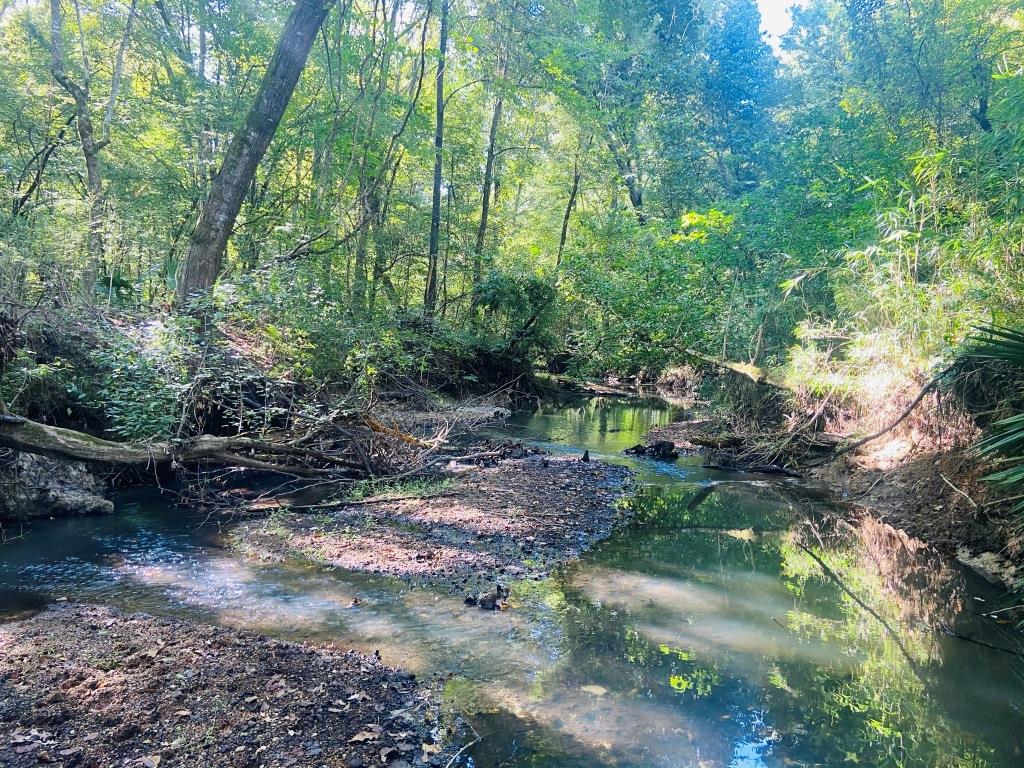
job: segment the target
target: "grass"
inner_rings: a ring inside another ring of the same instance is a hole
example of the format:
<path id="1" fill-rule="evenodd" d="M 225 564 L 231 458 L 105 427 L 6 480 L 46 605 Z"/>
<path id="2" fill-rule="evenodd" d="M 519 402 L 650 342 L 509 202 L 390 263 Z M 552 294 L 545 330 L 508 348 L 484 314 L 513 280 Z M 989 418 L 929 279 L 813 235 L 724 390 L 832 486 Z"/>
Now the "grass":
<path id="1" fill-rule="evenodd" d="M 397 500 L 413 498 L 427 498 L 444 493 L 454 487 L 453 480 L 446 478 L 425 478 L 398 481 L 365 480 L 354 484 L 346 498 L 347 501 L 361 501 L 369 499 L 386 500 Z"/>

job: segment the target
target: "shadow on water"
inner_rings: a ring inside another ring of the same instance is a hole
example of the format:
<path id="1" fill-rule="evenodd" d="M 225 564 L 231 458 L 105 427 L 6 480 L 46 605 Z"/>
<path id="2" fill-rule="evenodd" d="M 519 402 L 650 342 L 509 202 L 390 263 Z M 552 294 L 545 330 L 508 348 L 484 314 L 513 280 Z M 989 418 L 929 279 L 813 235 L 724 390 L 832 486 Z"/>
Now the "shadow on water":
<path id="1" fill-rule="evenodd" d="M 980 581 L 879 522 L 846 523 L 799 489 L 776 480 L 703 471 L 695 458 L 668 465 L 620 455 L 649 429 L 672 419 L 671 409 L 657 400 L 593 398 L 519 414 L 499 432 L 565 452 L 589 452 L 634 467 L 640 482 L 628 500 L 632 522 L 573 564 L 542 580 L 512 584 L 514 611 L 492 613 L 465 608 L 460 596 L 409 587 L 392 579 L 285 564 L 267 565 L 243 561 L 221 547 L 218 529 L 173 509 L 151 492 L 124 494 L 116 516 L 47 522 L 0 549 L 0 617 L 35 609 L 53 599 L 85 600 L 255 629 L 280 637 L 335 642 L 371 651 L 422 674 L 447 673 L 446 699 L 470 720 L 483 738 L 462 758 L 472 766 L 728 766 L 733 767 L 878 765 L 1010 768 L 1024 763 L 1024 668 L 1019 657 L 955 638 L 944 630 L 1011 650 L 1021 647 L 1018 637 L 979 612 L 1000 597 Z"/>

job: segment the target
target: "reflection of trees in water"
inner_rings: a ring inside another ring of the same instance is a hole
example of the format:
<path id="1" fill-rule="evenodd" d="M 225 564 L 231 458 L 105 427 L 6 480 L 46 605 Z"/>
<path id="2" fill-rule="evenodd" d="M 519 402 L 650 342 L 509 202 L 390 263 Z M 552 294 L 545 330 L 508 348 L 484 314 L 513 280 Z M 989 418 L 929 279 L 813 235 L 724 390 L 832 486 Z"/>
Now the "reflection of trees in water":
<path id="1" fill-rule="evenodd" d="M 950 561 L 929 548 L 923 543 L 869 516 L 865 516 L 851 526 L 859 540 L 861 553 L 873 568 L 880 587 L 898 607 L 906 624 L 922 622 L 933 628 L 953 624 L 957 615 L 965 610 L 967 600 L 963 575 L 951 566 Z"/>
<path id="2" fill-rule="evenodd" d="M 670 419 L 672 411 L 661 399 L 623 398 L 604 396 L 581 399 L 575 398 L 563 403 L 543 401 L 534 414 L 557 421 L 558 430 L 565 429 L 574 437 L 573 443 L 584 446 L 604 439 L 614 431 L 624 444 L 632 444 L 640 440 L 652 427 L 661 425 Z"/>
<path id="3" fill-rule="evenodd" d="M 788 627 L 802 638 L 826 638 L 860 659 L 848 675 L 838 678 L 828 669 L 811 669 L 810 678 L 797 687 L 781 674 L 773 681 L 779 696 L 793 701 L 793 691 L 816 687 L 824 693 L 812 706 L 799 706 L 799 721 L 781 742 L 780 748 L 800 753 L 806 740 L 812 744 L 816 755 L 825 739 L 844 759 L 872 765 L 917 766 L 960 768 L 1000 765 L 993 749 L 967 727 L 949 718 L 935 684 L 954 670 L 943 670 L 943 646 L 936 628 L 951 624 L 965 608 L 967 598 L 962 577 L 948 562 L 906 535 L 869 517 L 852 523 L 835 518 L 799 526 L 781 548 L 786 576 L 803 593 L 811 581 L 821 585 L 835 580 L 840 616 L 826 618 L 796 608 L 787 618 Z"/>
<path id="4" fill-rule="evenodd" d="M 608 542 L 597 559 L 617 569 L 633 569 L 638 550 L 645 556 L 642 574 L 677 579 L 686 596 L 717 571 L 759 571 L 785 585 L 791 594 L 792 608 L 778 617 L 793 643 L 804 648 L 822 643 L 836 651 L 832 662 L 808 650 L 786 654 L 763 642 L 758 697 L 776 734 L 775 753 L 798 762 L 962 768 L 1013 764 L 1000 759 L 972 720 L 951 717 L 946 704 L 956 699 L 956 674 L 942 664 L 951 647 L 935 629 L 952 624 L 969 608 L 962 575 L 946 560 L 904 534 L 871 518 L 848 523 L 808 503 L 801 490 L 753 483 L 729 483 L 713 489 L 646 488 L 636 495 L 632 535 Z M 668 671 L 669 686 L 721 709 L 750 706 L 750 696 L 737 691 L 734 678 L 748 674 L 741 657 L 759 650 L 725 644 L 719 651 L 661 642 L 661 662 L 636 647 L 658 645 L 648 629 L 657 622 L 643 603 L 649 589 L 662 589 L 661 582 L 639 584 L 627 606 L 633 640 L 630 661 L 664 674 L 666 659 L 684 671 Z M 771 605 L 774 598 L 762 591 L 767 584 L 750 580 L 750 598 Z M 993 742 L 1005 746 L 1013 732 L 997 725 L 988 732 Z M 747 610 L 742 598 L 730 594 L 728 606 L 709 608 L 714 612 Z M 612 575 L 593 593 L 615 600 Z M 696 617 L 696 623 L 714 621 L 716 614 Z M 705 665 L 687 671 L 690 659 Z M 629 580 L 619 592 L 629 594 Z M 793 519 L 802 519 L 787 532 Z"/>
<path id="5" fill-rule="evenodd" d="M 553 578 L 530 584 L 520 599 L 547 607 L 552 665 L 534 675 L 530 710 L 538 722 L 587 745 L 586 722 L 567 722 L 582 712 L 597 719 L 612 750 L 601 756 L 625 765 L 667 765 L 673 743 L 668 731 L 681 725 L 728 761 L 728 746 L 760 735 L 775 758 L 796 764 L 896 766 L 936 768 L 1006 768 L 1015 762 L 985 742 L 1004 747 L 1016 737 L 1006 721 L 984 726 L 990 710 L 971 698 L 977 691 L 954 672 L 950 654 L 972 646 L 944 638 L 933 629 L 962 615 L 970 605 L 961 575 L 944 560 L 902 534 L 872 519 L 847 523 L 800 500 L 757 485 L 731 484 L 717 488 L 694 507 L 695 487 L 646 488 L 636 494 L 633 523 L 589 555 L 584 563 L 561 571 Z M 966 717 L 949 709 L 957 699 L 972 702 Z M 639 746 L 628 725 L 640 725 L 646 735 Z M 764 714 L 756 729 L 743 714 Z"/>

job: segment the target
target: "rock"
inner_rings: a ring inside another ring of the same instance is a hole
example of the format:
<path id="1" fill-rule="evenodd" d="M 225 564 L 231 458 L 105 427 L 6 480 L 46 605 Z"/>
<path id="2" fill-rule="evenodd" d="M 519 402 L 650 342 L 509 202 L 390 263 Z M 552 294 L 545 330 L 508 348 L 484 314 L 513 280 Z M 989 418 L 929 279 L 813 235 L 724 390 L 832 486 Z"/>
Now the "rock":
<path id="1" fill-rule="evenodd" d="M 62 516 L 113 513 L 113 503 L 106 496 L 107 489 L 99 474 L 86 464 L 21 453 L 16 453 L 13 458 L 0 464 L 0 482 L 4 487 L 4 493 L 0 494 L 0 518 L 24 519 L 38 517 Z"/>
<path id="2" fill-rule="evenodd" d="M 464 601 L 466 605 L 472 606 L 476 606 L 483 610 L 497 610 L 503 607 L 509 594 L 509 590 L 499 583 L 495 585 L 495 588 L 489 591 L 468 595 Z"/>

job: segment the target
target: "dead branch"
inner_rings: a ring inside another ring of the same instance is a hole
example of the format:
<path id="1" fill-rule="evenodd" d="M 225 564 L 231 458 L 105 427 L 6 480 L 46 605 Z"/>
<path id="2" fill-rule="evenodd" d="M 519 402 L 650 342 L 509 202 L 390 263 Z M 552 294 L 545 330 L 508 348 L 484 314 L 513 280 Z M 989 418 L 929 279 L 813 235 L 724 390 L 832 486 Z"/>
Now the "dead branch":
<path id="1" fill-rule="evenodd" d="M 926 396 L 938 386 L 941 381 L 953 368 L 952 366 L 942 371 L 926 384 L 922 388 L 914 399 L 895 420 L 880 430 L 846 445 L 828 456 L 815 462 L 804 465 L 806 467 L 816 467 L 833 461 L 837 458 L 881 437 L 887 434 L 909 417 Z"/>

